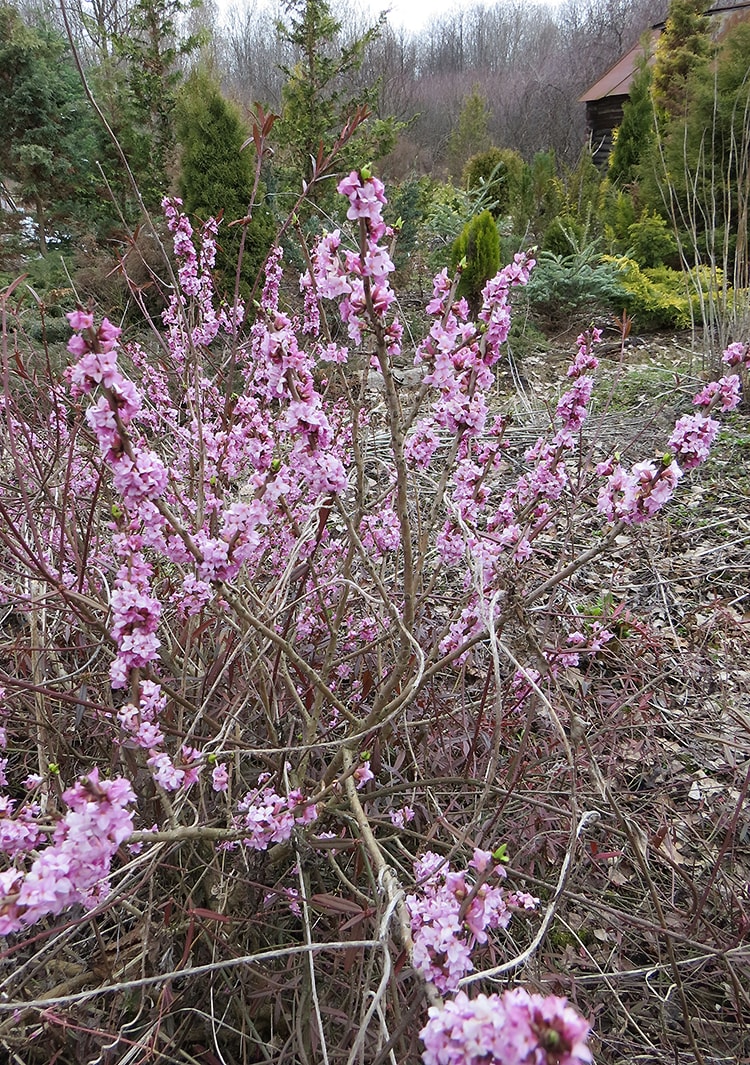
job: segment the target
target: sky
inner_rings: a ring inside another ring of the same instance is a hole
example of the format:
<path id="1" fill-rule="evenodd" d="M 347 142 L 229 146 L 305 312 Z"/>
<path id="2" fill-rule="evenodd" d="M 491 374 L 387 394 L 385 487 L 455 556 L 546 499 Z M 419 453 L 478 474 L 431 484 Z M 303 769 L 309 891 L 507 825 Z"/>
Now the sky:
<path id="1" fill-rule="evenodd" d="M 396 28 L 402 28 L 408 31 L 418 31 L 434 18 L 452 11 L 476 6 L 477 0 L 389 0 L 367 0 L 368 6 L 376 16 L 383 10 L 390 9 L 389 21 Z"/>
<path id="2" fill-rule="evenodd" d="M 390 11 L 389 22 L 395 28 L 400 28 L 410 32 L 417 32 L 426 26 L 431 20 L 454 11 L 474 7 L 482 0 L 352 0 L 352 7 L 361 11 L 369 12 L 374 19 L 384 10 Z M 244 0 L 217 0 L 219 10 L 225 10 L 232 6 L 242 7 Z M 533 0 L 538 4 L 545 6 L 555 6 L 556 0 Z M 483 0 L 487 6 L 493 6 L 503 0 Z M 336 10 L 339 3 L 333 3 L 332 7 Z"/>

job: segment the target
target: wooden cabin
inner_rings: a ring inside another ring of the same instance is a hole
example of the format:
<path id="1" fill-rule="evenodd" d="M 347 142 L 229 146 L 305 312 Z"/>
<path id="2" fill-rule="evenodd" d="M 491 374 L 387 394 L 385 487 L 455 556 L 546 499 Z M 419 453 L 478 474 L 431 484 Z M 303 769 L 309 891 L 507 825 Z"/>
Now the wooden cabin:
<path id="1" fill-rule="evenodd" d="M 591 141 L 594 161 L 601 171 L 606 170 L 613 141 L 613 132 L 622 122 L 624 104 L 629 98 L 630 87 L 638 68 L 638 62 L 646 47 L 653 63 L 656 43 L 664 28 L 663 22 L 652 27 L 643 38 L 622 57 L 594 84 L 578 100 L 586 105 L 587 132 Z M 711 19 L 712 36 L 718 41 L 739 21 L 750 18 L 750 0 L 739 0 L 734 3 L 726 2 L 712 6 L 704 14 Z"/>

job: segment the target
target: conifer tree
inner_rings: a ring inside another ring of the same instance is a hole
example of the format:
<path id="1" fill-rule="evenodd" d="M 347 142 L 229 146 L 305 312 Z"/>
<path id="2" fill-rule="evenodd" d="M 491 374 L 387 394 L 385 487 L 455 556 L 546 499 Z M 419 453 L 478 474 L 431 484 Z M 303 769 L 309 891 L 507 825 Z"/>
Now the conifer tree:
<path id="1" fill-rule="evenodd" d="M 246 217 L 255 180 L 255 164 L 251 148 L 242 148 L 249 134 L 236 107 L 223 96 L 217 83 L 206 70 L 200 69 L 190 74 L 179 94 L 176 112 L 176 130 L 181 149 L 179 187 L 186 211 L 200 221 L 222 214 L 224 223 L 220 229 L 217 259 L 217 273 L 220 286 L 230 293 L 232 289 L 243 226 L 227 224 Z M 242 277 L 245 291 L 251 285 L 269 250 L 274 230 L 272 216 L 263 201 L 264 188 L 259 185 L 245 242 Z"/>
<path id="2" fill-rule="evenodd" d="M 452 248 L 451 266 L 454 271 L 461 265 L 462 269 L 458 290 L 459 297 L 465 297 L 475 314 L 481 304 L 481 292 L 487 280 L 494 276 L 500 268 L 500 240 L 496 222 L 489 210 L 485 210 L 467 222 Z"/>
<path id="3" fill-rule="evenodd" d="M 651 96 L 651 70 L 648 64 L 648 58 L 645 53 L 639 61 L 638 68 L 631 86 L 629 98 L 623 108 L 623 118 L 618 130 L 610 158 L 608 175 L 610 180 L 620 185 L 632 183 L 637 178 L 638 166 L 654 137 L 654 111 Z"/>
<path id="4" fill-rule="evenodd" d="M 664 31 L 657 42 L 652 84 L 652 96 L 655 106 L 668 117 L 684 114 L 688 79 L 692 71 L 707 62 L 711 49 L 707 18 L 702 14 L 705 0 L 671 0 Z"/>
<path id="5" fill-rule="evenodd" d="M 517 207 L 523 184 L 526 166 L 520 154 L 512 149 L 492 147 L 471 157 L 464 167 L 462 180 L 467 190 L 476 194 L 484 192 L 483 201 L 496 217 L 510 214 Z"/>
<path id="6" fill-rule="evenodd" d="M 68 232 L 73 216 L 82 214 L 96 202 L 96 175 L 93 167 L 94 129 L 77 73 L 69 56 L 67 43 L 56 31 L 44 25 L 34 28 L 27 26 L 14 6 L 2 5 L 0 12 L 0 178 L 14 183 L 19 200 L 35 209 L 40 249 L 46 255 L 49 226 L 62 222 Z"/>
<path id="7" fill-rule="evenodd" d="M 490 148 L 490 139 L 488 129 L 489 114 L 487 101 L 477 85 L 465 99 L 457 123 L 451 134 L 448 149 L 450 170 L 453 178 L 459 178 L 469 158 Z"/>
<path id="8" fill-rule="evenodd" d="M 181 76 L 179 60 L 193 53 L 203 41 L 201 33 L 185 36 L 180 35 L 179 18 L 189 7 L 187 0 L 137 0 L 132 10 L 127 33 L 114 38 L 115 51 L 125 65 L 125 77 L 130 99 L 125 105 L 133 128 L 128 131 L 132 143 L 134 168 L 147 206 L 156 206 L 168 188 L 168 171 L 175 149 L 174 109 Z"/>
<path id="9" fill-rule="evenodd" d="M 342 25 L 333 15 L 328 0 L 288 0 L 288 22 L 277 25 L 281 38 L 291 47 L 296 62 L 282 68 L 287 80 L 282 91 L 283 114 L 275 127 L 276 139 L 291 173 L 292 184 L 298 186 L 300 177 L 309 183 L 320 146 L 328 152 L 348 120 L 359 107 L 375 108 L 377 104 L 378 83 L 354 89 L 366 48 L 380 35 L 382 21 L 346 45 L 341 42 Z M 392 148 L 399 127 L 392 119 L 378 120 L 371 118 L 359 130 L 338 158 L 338 168 L 353 168 L 384 155 Z M 319 199 L 323 194 L 319 188 L 312 188 L 313 199 Z"/>

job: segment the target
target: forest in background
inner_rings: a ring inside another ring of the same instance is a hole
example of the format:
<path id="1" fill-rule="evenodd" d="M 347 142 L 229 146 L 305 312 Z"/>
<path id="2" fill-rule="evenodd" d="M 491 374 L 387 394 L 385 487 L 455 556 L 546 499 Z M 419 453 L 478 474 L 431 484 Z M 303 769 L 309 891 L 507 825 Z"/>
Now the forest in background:
<path id="1" fill-rule="evenodd" d="M 457 241 L 471 221 L 489 209 L 496 227 L 501 262 L 530 245 L 545 253 L 528 294 L 535 323 L 547 331 L 561 326 L 583 305 L 635 318 L 640 329 L 702 327 L 707 343 L 726 344 L 744 320 L 747 283 L 747 23 L 719 40 L 696 0 L 674 0 L 652 63 L 645 54 L 606 173 L 594 167 L 580 94 L 630 47 L 668 10 L 640 0 L 572 0 L 553 8 L 514 3 L 477 6 L 436 19 L 420 34 L 395 32 L 383 17 L 369 24 L 356 9 L 319 0 L 231 8 L 221 23 L 212 7 L 175 0 L 49 5 L 37 1 L 2 9 L 0 116 L 8 133 L 0 154 L 6 201 L 24 206 L 31 218 L 6 210 L 2 215 L 5 282 L 23 269 L 41 292 L 63 290 L 72 277 L 80 297 L 130 308 L 141 298 L 118 279 L 118 263 L 148 289 L 151 235 L 164 193 L 178 193 L 195 220 L 222 213 L 219 271 L 229 291 L 241 232 L 228 224 L 253 214 L 245 230 L 241 291 L 250 292 L 275 231 L 351 121 L 353 125 L 337 148 L 337 170 L 370 163 L 391 187 L 390 222 L 400 220 L 397 262 L 420 284 L 440 266 L 456 264 Z M 334 171 L 313 180 L 304 220 L 308 234 L 332 221 Z M 258 161 L 249 131 L 259 109 L 269 122 L 267 155 Z M 36 236 L 41 256 L 29 249 L 29 235 Z M 51 261 L 46 254 L 49 236 L 57 249 Z"/>

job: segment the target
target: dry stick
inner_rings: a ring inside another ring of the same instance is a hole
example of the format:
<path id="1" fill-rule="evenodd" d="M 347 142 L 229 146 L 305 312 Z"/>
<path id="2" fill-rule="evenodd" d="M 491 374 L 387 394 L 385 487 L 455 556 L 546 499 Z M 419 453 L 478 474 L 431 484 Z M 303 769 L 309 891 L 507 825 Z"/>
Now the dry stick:
<path id="1" fill-rule="evenodd" d="M 345 780 L 346 795 L 361 834 L 361 839 L 378 875 L 378 881 L 382 888 L 387 901 L 387 907 L 381 924 L 379 940 L 387 951 L 386 934 L 391 915 L 395 912 L 401 946 L 411 960 L 413 952 L 410 915 L 403 897 L 403 890 L 393 870 L 389 865 L 375 836 L 360 801 L 353 777 L 350 771 Z M 442 1006 L 442 1000 L 433 984 L 425 980 L 424 986 L 426 995 L 431 1005 Z M 343 753 L 345 768 L 349 771 L 354 768 L 350 752 L 345 749 Z"/>
<path id="2" fill-rule="evenodd" d="M 720 848 L 707 883 L 699 899 L 696 904 L 695 913 L 688 927 L 688 932 L 693 932 L 706 904 L 710 892 L 718 874 L 721 863 L 734 837 L 739 816 L 743 808 L 750 783 L 750 763 L 749 765 L 741 791 L 737 799 L 732 817 L 726 831 L 724 840 Z"/>
<path id="3" fill-rule="evenodd" d="M 394 911 L 398 904 L 398 897 L 391 898 L 381 919 L 378 937 L 381 942 L 383 950 L 383 972 L 377 989 L 372 994 L 372 1002 L 361 1021 L 357 1035 L 347 1060 L 347 1065 L 354 1065 L 356 1057 L 365 1039 L 370 1022 L 375 1013 L 379 1011 L 380 1006 L 386 994 L 392 973 L 392 965 L 388 943 L 388 931 Z M 383 885 L 383 876 L 379 875 L 378 884 Z"/>
<path id="4" fill-rule="evenodd" d="M 182 969 L 171 970 L 158 975 L 104 985 L 75 994 L 28 1000 L 0 1000 L 0 1013 L 12 1013 L 16 1010 L 35 1008 L 47 1009 L 51 1006 L 69 1005 L 90 1000 L 101 995 L 125 992 L 158 985 L 172 980 L 191 978 L 246 965 L 257 965 L 269 961 L 326 951 L 343 952 L 359 949 L 375 948 L 381 945 L 379 940 L 369 939 L 306 944 L 274 949 Z"/>
<path id="5" fill-rule="evenodd" d="M 329 1059 L 317 985 L 313 952 L 309 951 L 307 958 L 309 971 L 310 991 L 313 1002 L 323 1060 L 323 1065 L 329 1065 Z M 309 891 L 302 868 L 302 862 L 299 849 L 295 846 L 298 881 L 300 886 L 300 899 L 302 910 L 304 931 L 306 944 L 311 947 L 313 942 L 308 901 Z"/>

